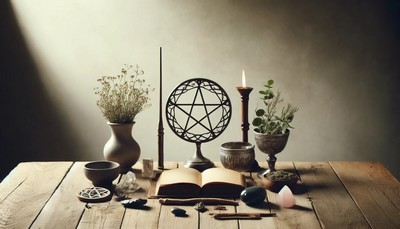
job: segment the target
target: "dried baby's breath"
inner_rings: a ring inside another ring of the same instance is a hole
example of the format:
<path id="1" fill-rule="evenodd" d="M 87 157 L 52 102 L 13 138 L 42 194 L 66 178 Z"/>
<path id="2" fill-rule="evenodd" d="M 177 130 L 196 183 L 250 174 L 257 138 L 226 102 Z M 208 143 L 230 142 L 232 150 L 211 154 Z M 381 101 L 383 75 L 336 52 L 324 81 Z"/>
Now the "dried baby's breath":
<path id="1" fill-rule="evenodd" d="M 96 103 L 105 118 L 112 123 L 129 123 L 134 121 L 137 114 L 151 105 L 150 103 L 149 92 L 154 90 L 154 88 L 150 89 L 150 85 L 144 86 L 146 80 L 138 78 L 145 73 L 137 64 L 135 68 L 131 65 L 125 65 L 125 67 L 121 69 L 121 74 L 114 76 L 103 76 L 97 80 L 102 86 L 94 88 L 95 94 L 100 96 Z"/>

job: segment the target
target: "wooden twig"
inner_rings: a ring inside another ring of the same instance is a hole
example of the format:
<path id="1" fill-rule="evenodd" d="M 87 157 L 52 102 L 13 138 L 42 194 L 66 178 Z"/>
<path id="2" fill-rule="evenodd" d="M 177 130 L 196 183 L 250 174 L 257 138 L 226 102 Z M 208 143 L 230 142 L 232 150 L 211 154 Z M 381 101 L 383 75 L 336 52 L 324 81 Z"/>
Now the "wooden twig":
<path id="1" fill-rule="evenodd" d="M 175 199 L 168 198 L 164 199 L 159 199 L 160 204 L 167 205 L 194 205 L 197 203 L 202 202 L 205 204 L 215 204 L 232 205 L 237 206 L 238 204 L 238 202 L 237 201 L 220 198 L 200 198 L 180 199 Z"/>
<path id="2" fill-rule="evenodd" d="M 255 212 L 251 213 L 219 213 L 211 214 L 213 218 L 218 219 L 261 219 L 261 217 L 269 217 L 276 216 L 276 213 L 266 213 L 258 212 Z"/>
<path id="3" fill-rule="evenodd" d="M 231 220 L 229 219 L 233 220 L 248 219 L 260 219 L 262 218 L 258 215 L 248 215 L 232 216 L 217 216 L 219 215 L 212 217 L 219 220 Z"/>

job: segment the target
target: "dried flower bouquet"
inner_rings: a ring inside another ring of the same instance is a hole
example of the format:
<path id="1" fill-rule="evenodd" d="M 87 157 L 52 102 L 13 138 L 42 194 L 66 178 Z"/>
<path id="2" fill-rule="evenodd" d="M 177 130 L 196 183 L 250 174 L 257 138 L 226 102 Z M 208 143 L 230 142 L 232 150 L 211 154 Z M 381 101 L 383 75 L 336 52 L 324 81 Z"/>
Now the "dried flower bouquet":
<path id="1" fill-rule="evenodd" d="M 116 76 L 103 76 L 97 80 L 102 86 L 94 88 L 95 94 L 100 96 L 96 103 L 105 118 L 111 123 L 130 123 L 134 122 L 136 115 L 143 110 L 151 106 L 150 102 L 149 93 L 150 91 L 154 91 L 154 88 L 150 89 L 150 85 L 144 86 L 145 80 L 140 78 L 139 77 L 145 73 L 137 64 L 135 68 L 131 65 L 125 65 L 125 67 L 121 69 L 121 73 Z"/>

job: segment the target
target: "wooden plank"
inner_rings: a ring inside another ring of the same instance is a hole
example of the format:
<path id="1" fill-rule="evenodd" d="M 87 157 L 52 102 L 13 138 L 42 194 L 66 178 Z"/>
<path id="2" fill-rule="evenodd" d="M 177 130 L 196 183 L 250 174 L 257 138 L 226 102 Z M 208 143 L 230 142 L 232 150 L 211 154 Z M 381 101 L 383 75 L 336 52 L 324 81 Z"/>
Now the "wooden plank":
<path id="1" fill-rule="evenodd" d="M 148 201 L 146 204 L 146 208 L 144 209 L 126 209 L 121 228 L 129 228 L 148 229 L 157 228 L 158 223 L 158 219 L 161 207 L 158 201 L 158 199 L 148 199 Z"/>
<path id="2" fill-rule="evenodd" d="M 84 213 L 78 225 L 78 228 L 120 228 L 125 210 L 125 209 L 114 197 L 111 201 L 102 203 L 90 204 L 90 207 L 85 209 Z"/>
<path id="3" fill-rule="evenodd" d="M 219 210 L 215 210 L 215 205 L 208 205 L 210 206 L 206 206 L 207 210 L 206 212 L 200 213 L 199 214 L 199 228 L 205 228 L 203 229 L 214 228 L 238 228 L 238 220 L 217 220 L 213 218 L 210 214 L 217 213 L 226 213 L 230 212 L 232 213 L 236 212 L 236 206 L 222 205 L 227 209 L 223 211 Z M 214 162 L 215 167 L 222 168 L 223 168 L 223 166 L 221 162 Z"/>
<path id="4" fill-rule="evenodd" d="M 26 180 L 28 176 L 32 165 L 28 163 L 20 163 L 8 174 L 0 184 L 0 203 Z"/>
<path id="5" fill-rule="evenodd" d="M 200 222 L 199 228 L 209 229 L 210 228 L 230 228 L 228 229 L 238 228 L 238 220 L 217 220 L 213 218 L 211 214 L 218 213 L 236 213 L 235 206 L 231 206 L 225 205 L 226 210 L 217 210 L 213 209 L 217 206 L 206 206 L 207 210 L 206 212 L 200 213 L 199 212 Z"/>
<path id="6" fill-rule="evenodd" d="M 126 209 L 121 228 L 138 228 L 142 229 L 151 228 L 158 228 L 159 218 L 160 212 L 162 207 L 157 199 L 148 199 L 145 209 Z M 133 198 L 147 198 L 148 193 L 150 189 L 154 189 L 156 181 L 141 176 L 141 165 L 140 163 L 134 167 L 135 174 L 137 178 L 137 182 L 142 188 L 129 197 Z M 177 168 L 177 162 L 164 162 L 164 168 L 167 169 Z M 154 162 L 153 167 L 154 171 L 161 172 L 157 170 L 158 164 Z"/>
<path id="7" fill-rule="evenodd" d="M 21 183 L 0 202 L 0 227 L 11 228 L 28 228 L 49 199 L 72 165 L 72 162 L 30 162 L 28 163 L 23 163 L 19 166 L 12 173 L 8 179 L 14 179 Z M 5 185 L 10 182 L 6 181 Z"/>
<path id="8" fill-rule="evenodd" d="M 199 226 L 199 213 L 192 207 L 194 206 L 175 206 L 170 205 L 166 206 L 161 206 L 161 211 L 159 217 L 158 228 L 163 229 L 186 228 L 198 228 Z M 172 207 L 178 207 L 182 209 L 186 210 L 187 216 L 185 217 L 178 217 L 174 216 L 171 212 Z"/>
<path id="9" fill-rule="evenodd" d="M 198 228 L 199 214 L 193 207 L 194 206 L 185 206 L 163 205 L 159 205 L 160 207 L 160 211 L 158 224 L 158 228 L 164 228 L 168 229 L 175 228 L 182 228 L 183 225 L 184 227 L 185 228 Z M 171 212 L 171 209 L 175 207 L 178 207 L 182 209 L 186 210 L 187 216 L 185 217 L 178 217 L 174 216 Z M 177 167 L 179 167 L 183 166 L 183 163 L 177 163 Z"/>
<path id="10" fill-rule="evenodd" d="M 219 221 L 211 218 L 209 213 L 214 211 L 211 206 L 207 206 L 210 210 L 204 213 L 199 213 L 191 206 L 177 206 L 187 210 L 188 217 L 174 217 L 170 211 L 173 206 L 161 206 L 156 199 L 148 200 L 147 209 L 142 210 L 132 209 L 126 209 L 115 199 L 107 203 L 97 204 L 91 204 L 91 209 L 84 209 L 84 203 L 79 202 L 75 196 L 76 192 L 91 184 L 83 175 L 83 162 L 75 163 L 71 168 L 72 162 L 33 162 L 31 163 L 22 163 L 15 168 L 0 185 L 0 227 L 11 228 L 49 228 L 76 227 L 83 211 L 82 219 L 77 227 L 82 228 L 169 228 L 199 228 L 293 228 L 297 227 L 306 228 L 338 228 L 343 227 L 350 228 L 399 228 L 400 184 L 384 167 L 381 163 L 341 162 L 322 163 L 304 162 L 294 164 L 302 180 L 293 191 L 296 197 L 297 205 L 294 209 L 282 209 L 278 207 L 276 200 L 276 193 L 267 192 L 270 205 L 253 207 L 246 206 L 241 202 L 235 210 L 239 212 L 260 211 L 276 211 L 278 216 L 274 218 L 264 218 L 258 221 L 248 220 L 241 220 Z M 136 193 L 131 196 L 146 198 L 147 190 L 153 184 L 146 178 L 141 177 L 140 169 L 135 166 L 134 171 L 143 190 Z M 294 170 L 293 163 L 277 162 L 277 169 Z M 227 206 L 229 212 L 235 212 L 234 206 Z M 312 211 L 313 206 L 320 222 Z"/>
<path id="11" fill-rule="evenodd" d="M 320 221 L 321 226 L 324 228 L 369 228 L 369 225 L 359 209 L 356 205 L 347 191 L 330 166 L 327 162 L 298 162 L 294 163 L 304 185 L 308 191 L 308 195 L 314 207 L 316 213 Z"/>
<path id="12" fill-rule="evenodd" d="M 91 182 L 85 177 L 83 167 L 86 162 L 76 162 L 72 167 L 60 185 L 34 222 L 31 228 L 67 228 L 78 225 L 79 220 L 85 208 L 85 203 L 78 200 L 76 194 L 81 190 L 92 186 Z"/>
<path id="13" fill-rule="evenodd" d="M 121 224 L 124 213 L 124 208 L 119 202 L 115 200 L 114 196 L 110 201 L 101 203 L 93 203 L 87 204 L 76 228 L 119 228 Z M 118 178 L 112 182 L 115 184 L 118 182 Z"/>
<path id="14" fill-rule="evenodd" d="M 91 204 L 90 207 L 85 210 L 79 223 L 77 228 L 121 228 L 126 211 L 126 210 L 119 201 L 119 199 L 114 195 L 110 202 Z M 130 194 L 123 194 L 127 198 L 142 198 L 146 195 L 146 191 L 143 189 L 143 185 L 147 185 L 141 177 L 141 168 L 142 166 L 140 162 L 137 162 L 132 169 L 132 171 L 136 177 L 136 182 L 142 187 L 134 193 Z M 116 184 L 117 182 L 113 182 Z"/>
<path id="15" fill-rule="evenodd" d="M 124 215 L 125 209 L 116 199 L 114 195 L 111 200 L 107 202 L 99 203 L 94 203 L 88 204 L 84 211 L 78 224 L 76 228 L 118 228 L 121 226 L 123 217 Z M 113 181 L 114 186 L 118 183 L 119 179 Z"/>
<path id="16" fill-rule="evenodd" d="M 272 217 L 265 217 L 257 221 L 251 220 L 239 220 L 239 228 L 244 229 L 251 229 L 272 228 L 276 228 L 274 220 Z M 271 211 L 268 201 L 267 197 L 263 203 L 259 204 L 255 206 L 249 206 L 247 205 L 243 202 L 239 200 L 239 206 L 236 207 L 238 213 L 239 212 L 257 212 L 270 213 Z M 259 179 L 256 172 L 250 173 L 246 172 L 242 173 L 246 176 L 246 182 L 247 180 L 248 187 L 255 186 L 262 186 L 258 181 Z M 252 179 L 253 180 L 252 184 L 249 183 L 250 179 Z"/>
<path id="17" fill-rule="evenodd" d="M 262 219 L 258 220 L 239 220 L 239 228 L 242 229 L 252 229 L 277 228 L 275 224 L 275 217 L 263 217 Z M 268 202 L 266 199 L 265 203 L 257 205 L 258 206 L 249 206 L 245 204 L 246 203 L 240 201 L 239 206 L 235 207 L 237 208 L 237 212 L 241 213 L 242 212 L 258 212 L 269 213 L 271 212 L 269 206 Z"/>
<path id="18" fill-rule="evenodd" d="M 276 212 L 278 216 L 273 218 L 275 225 L 274 227 L 279 228 L 321 228 L 320 224 L 309 199 L 303 183 L 299 181 L 292 191 L 295 196 L 296 204 L 293 208 L 284 208 L 280 207 L 277 200 L 278 198 L 278 193 L 267 190 L 267 195 L 270 207 L 272 212 Z M 294 166 L 292 162 L 277 162 L 276 169 L 288 171 L 296 173 Z M 260 166 L 267 167 L 266 162 L 262 162 Z"/>
<path id="19" fill-rule="evenodd" d="M 400 228 L 400 182 L 386 169 L 382 163 L 374 162 L 330 162 L 331 165 L 335 172 L 359 207 L 370 224 L 374 228 Z"/>

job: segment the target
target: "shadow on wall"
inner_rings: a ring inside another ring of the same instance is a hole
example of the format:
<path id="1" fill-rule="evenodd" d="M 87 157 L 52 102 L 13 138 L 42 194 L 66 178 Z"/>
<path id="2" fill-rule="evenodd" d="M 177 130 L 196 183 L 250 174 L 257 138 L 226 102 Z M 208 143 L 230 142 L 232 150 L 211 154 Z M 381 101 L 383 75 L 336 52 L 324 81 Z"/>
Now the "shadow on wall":
<path id="1" fill-rule="evenodd" d="M 38 71 L 26 45 L 11 6 L 10 1 L 0 1 L 0 103 L 1 107 L 0 116 L 2 123 L 0 130 L 0 150 L 1 154 L 0 167 L 0 181 L 20 162 L 24 161 L 55 160 L 74 160 L 81 159 L 79 150 L 83 148 L 81 142 L 73 136 L 73 132 L 63 118 L 63 116 L 52 103 L 45 91 L 40 79 Z"/>

